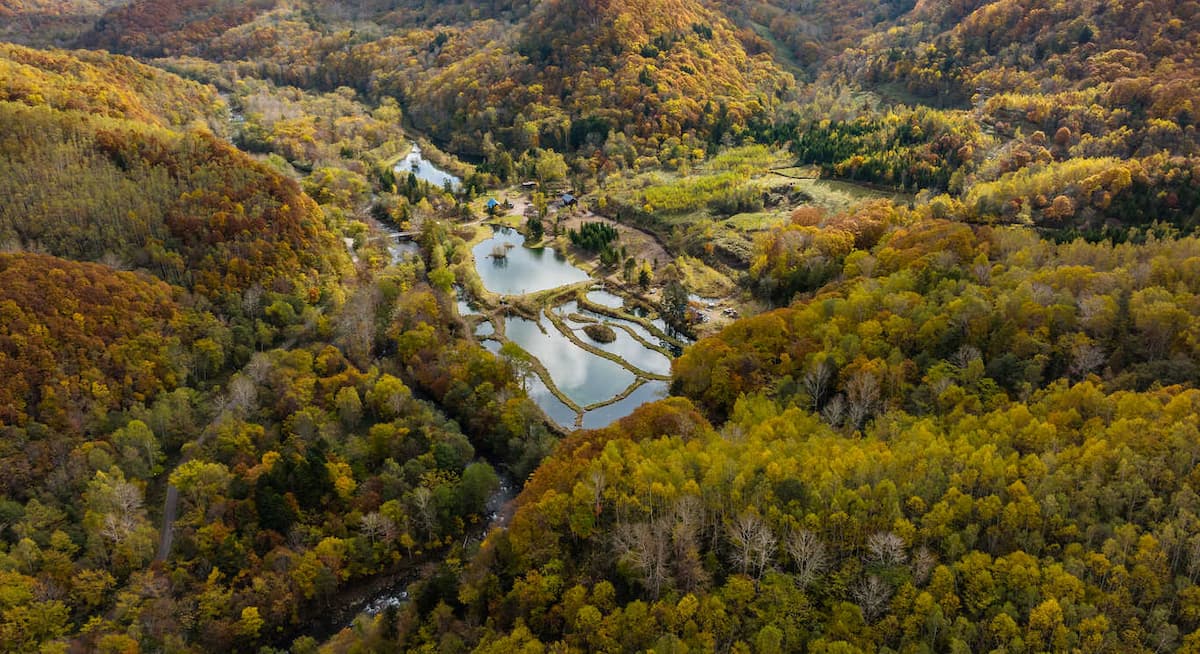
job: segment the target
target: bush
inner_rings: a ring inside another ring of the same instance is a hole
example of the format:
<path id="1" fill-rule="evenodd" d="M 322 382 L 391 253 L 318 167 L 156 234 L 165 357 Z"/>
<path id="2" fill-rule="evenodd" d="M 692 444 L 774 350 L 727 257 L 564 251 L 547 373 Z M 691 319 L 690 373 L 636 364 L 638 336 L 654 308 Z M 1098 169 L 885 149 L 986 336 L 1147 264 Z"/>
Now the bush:
<path id="1" fill-rule="evenodd" d="M 587 324 L 583 329 L 585 333 L 593 340 L 600 343 L 610 343 L 616 340 L 616 335 L 613 329 L 607 325 L 598 323 Z"/>

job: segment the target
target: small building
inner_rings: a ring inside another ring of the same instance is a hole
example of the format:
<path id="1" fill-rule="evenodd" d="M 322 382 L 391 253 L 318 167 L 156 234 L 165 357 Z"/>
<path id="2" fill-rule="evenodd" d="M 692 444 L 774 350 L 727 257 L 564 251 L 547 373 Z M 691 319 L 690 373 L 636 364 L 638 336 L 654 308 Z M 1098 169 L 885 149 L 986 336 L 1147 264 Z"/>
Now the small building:
<path id="1" fill-rule="evenodd" d="M 569 193 L 564 193 L 561 197 L 561 202 L 563 207 L 570 207 L 577 206 L 578 202 L 577 198 L 573 194 Z"/>
<path id="2" fill-rule="evenodd" d="M 526 190 L 531 190 L 536 189 L 538 185 L 536 181 L 525 181 L 521 183 L 522 188 Z"/>

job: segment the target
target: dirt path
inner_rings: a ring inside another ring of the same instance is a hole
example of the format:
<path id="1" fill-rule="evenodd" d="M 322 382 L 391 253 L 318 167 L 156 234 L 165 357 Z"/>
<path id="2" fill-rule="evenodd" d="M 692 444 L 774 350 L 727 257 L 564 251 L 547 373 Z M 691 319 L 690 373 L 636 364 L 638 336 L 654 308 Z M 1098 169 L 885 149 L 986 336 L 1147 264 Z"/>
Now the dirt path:
<path id="1" fill-rule="evenodd" d="M 160 545 L 155 560 L 164 561 L 169 554 L 173 543 L 174 532 L 173 527 L 177 516 L 178 496 L 178 489 L 172 485 L 168 485 L 163 512 L 163 524 L 160 533 Z"/>

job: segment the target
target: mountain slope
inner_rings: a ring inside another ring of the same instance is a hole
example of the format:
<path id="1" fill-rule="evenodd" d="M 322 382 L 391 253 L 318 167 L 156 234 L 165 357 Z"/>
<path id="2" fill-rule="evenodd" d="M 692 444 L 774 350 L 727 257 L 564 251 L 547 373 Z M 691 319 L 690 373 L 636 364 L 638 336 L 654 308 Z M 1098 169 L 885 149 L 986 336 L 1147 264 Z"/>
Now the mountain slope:
<path id="1" fill-rule="evenodd" d="M 11 199 L 0 208 L 0 242 L 77 259 L 96 260 L 107 255 L 215 299 L 229 299 L 254 286 L 288 292 L 298 284 L 318 294 L 327 276 L 337 273 L 347 259 L 316 204 L 301 192 L 298 184 L 240 152 L 205 130 L 175 131 L 162 126 L 212 117 L 219 104 L 211 90 L 120 57 L 84 55 L 87 61 L 65 53 L 43 53 L 7 46 L 0 54 L 7 67 L 0 96 L 0 195 Z"/>

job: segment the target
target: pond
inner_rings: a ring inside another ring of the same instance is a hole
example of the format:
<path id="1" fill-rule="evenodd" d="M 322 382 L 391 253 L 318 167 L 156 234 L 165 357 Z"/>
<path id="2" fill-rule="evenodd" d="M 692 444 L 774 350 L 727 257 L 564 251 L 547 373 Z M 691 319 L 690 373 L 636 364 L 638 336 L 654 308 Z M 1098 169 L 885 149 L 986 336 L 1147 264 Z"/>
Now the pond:
<path id="1" fill-rule="evenodd" d="M 483 339 L 495 335 L 495 325 L 489 320 L 484 320 L 475 326 L 474 335 L 478 338 Z"/>
<path id="2" fill-rule="evenodd" d="M 505 319 L 506 337 L 541 362 L 560 391 L 581 407 L 609 400 L 621 393 L 637 380 L 633 374 L 616 363 L 579 348 L 545 319 L 538 323 L 519 317 L 511 316 Z"/>
<path id="3" fill-rule="evenodd" d="M 543 411 L 551 420 L 566 430 L 574 430 L 576 419 L 578 414 L 571 408 L 558 399 L 537 375 L 531 375 L 526 382 L 526 393 Z"/>
<path id="4" fill-rule="evenodd" d="M 604 306 L 615 309 L 621 309 L 624 305 L 624 298 L 618 295 L 602 290 L 588 292 L 586 296 L 589 301 L 595 304 Z"/>
<path id="5" fill-rule="evenodd" d="M 658 351 L 648 348 L 626 331 L 618 327 L 612 327 L 616 339 L 609 343 L 600 343 L 590 338 L 582 329 L 585 324 L 564 318 L 564 324 L 571 329 L 579 340 L 599 349 L 616 355 L 638 370 L 650 374 L 668 376 L 671 372 L 671 360 Z M 642 326 L 626 320 L 612 318 L 585 310 L 582 314 L 604 323 L 628 326 L 650 343 L 655 343 L 659 340 Z M 580 313 L 577 302 L 572 301 L 556 307 L 555 312 L 564 317 L 574 313 Z"/>
<path id="6" fill-rule="evenodd" d="M 487 290 L 503 295 L 516 295 L 543 291 L 589 280 L 589 274 L 574 266 L 552 248 L 526 248 L 524 236 L 515 230 L 505 227 L 493 226 L 494 232 L 493 236 L 476 245 L 472 250 L 480 277 Z M 503 257 L 493 257 L 493 250 L 505 253 Z"/>
<path id="7" fill-rule="evenodd" d="M 393 263 L 398 263 L 410 257 L 420 255 L 420 248 L 419 244 L 412 240 L 404 238 L 397 232 L 392 231 L 389 227 L 386 234 L 389 240 L 388 249 Z"/>
<path id="8" fill-rule="evenodd" d="M 440 169 L 423 157 L 420 147 L 414 144 L 408 155 L 397 163 L 394 169 L 396 173 L 400 175 L 411 172 L 419 179 L 440 188 L 444 188 L 445 184 L 449 180 L 451 190 L 456 192 L 461 186 L 461 179 L 453 174 Z"/>
<path id="9" fill-rule="evenodd" d="M 665 398 L 668 393 L 668 382 L 652 381 L 644 384 L 639 387 L 627 397 L 615 403 L 586 412 L 583 416 L 582 427 L 586 429 L 597 429 L 605 427 L 620 419 L 625 417 L 644 404 Z"/>
<path id="10" fill-rule="evenodd" d="M 480 315 L 478 309 L 472 304 L 465 291 L 462 287 L 455 287 L 456 299 L 456 308 L 460 316 L 466 317 L 467 316 Z"/>
<path id="11" fill-rule="evenodd" d="M 486 339 L 481 342 L 481 346 L 493 354 L 498 355 L 503 344 L 493 339 Z"/>

